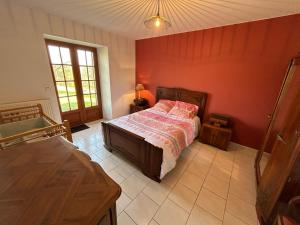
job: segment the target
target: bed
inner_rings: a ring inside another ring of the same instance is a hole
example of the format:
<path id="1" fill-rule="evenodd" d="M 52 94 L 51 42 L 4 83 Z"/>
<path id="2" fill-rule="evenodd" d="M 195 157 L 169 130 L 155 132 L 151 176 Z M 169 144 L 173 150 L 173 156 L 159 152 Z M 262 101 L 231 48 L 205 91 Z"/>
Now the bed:
<path id="1" fill-rule="evenodd" d="M 142 134 L 138 135 L 127 129 L 122 126 L 122 119 L 128 118 L 128 116 L 124 116 L 108 122 L 102 122 L 103 135 L 105 148 L 110 151 L 118 151 L 126 157 L 129 160 L 139 167 L 146 176 L 156 181 L 160 182 L 162 177 L 169 171 L 163 171 L 164 160 L 167 153 L 163 154 L 163 149 L 155 145 L 150 143 L 146 136 Z M 161 99 L 166 99 L 174 101 L 180 101 L 194 104 L 198 106 L 198 110 L 197 115 L 202 122 L 207 98 L 207 93 L 178 88 L 174 88 L 158 87 L 156 93 L 156 103 Z M 145 110 L 131 115 L 131 117 L 136 117 L 140 112 L 142 117 L 152 113 L 150 108 L 149 110 Z M 177 124 L 181 124 L 180 120 Z M 181 123 L 187 122 L 185 120 Z"/>
<path id="2" fill-rule="evenodd" d="M 62 124 L 58 124 L 46 115 L 43 112 L 41 105 L 37 104 L 38 105 L 34 105 L 0 110 L 0 149 L 4 149 L 17 144 L 36 141 L 48 137 L 56 136 L 58 135 L 63 136 L 72 143 L 72 137 L 68 121 L 64 121 Z"/>

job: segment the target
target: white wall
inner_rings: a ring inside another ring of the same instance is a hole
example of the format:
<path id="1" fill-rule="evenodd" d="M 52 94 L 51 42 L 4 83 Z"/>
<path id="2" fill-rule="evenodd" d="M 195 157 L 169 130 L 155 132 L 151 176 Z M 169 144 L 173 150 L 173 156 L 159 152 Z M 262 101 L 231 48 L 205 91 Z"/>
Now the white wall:
<path id="1" fill-rule="evenodd" d="M 110 82 L 111 97 L 107 93 L 102 95 L 103 98 L 110 98 L 111 106 L 105 103 L 105 107 L 111 107 L 111 109 L 105 111 L 105 117 L 108 118 L 120 116 L 128 113 L 130 103 L 134 97 L 135 73 L 135 41 L 103 30 L 49 14 L 38 9 L 31 8 L 6 0 L 0 0 L 0 69 L 0 104 L 38 99 L 50 99 L 56 120 L 60 119 L 58 104 L 53 83 L 43 35 L 46 34 L 82 41 L 107 47 L 98 51 L 101 59 L 102 54 L 108 54 L 108 59 L 103 56 L 104 64 L 109 61 L 109 68 L 100 69 L 100 71 L 109 72 L 110 80 L 101 77 L 104 86 Z"/>

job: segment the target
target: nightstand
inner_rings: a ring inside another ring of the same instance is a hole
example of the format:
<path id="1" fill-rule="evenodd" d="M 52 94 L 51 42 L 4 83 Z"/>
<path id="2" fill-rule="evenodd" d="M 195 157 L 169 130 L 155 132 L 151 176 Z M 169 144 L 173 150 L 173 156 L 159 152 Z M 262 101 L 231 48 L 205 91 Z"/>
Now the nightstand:
<path id="1" fill-rule="evenodd" d="M 208 122 L 206 122 L 202 125 L 200 133 L 199 138 L 202 143 L 208 144 L 214 146 L 223 150 L 226 150 L 228 145 L 231 138 L 232 131 L 230 123 L 230 117 L 218 114 L 211 114 Z"/>
<path id="2" fill-rule="evenodd" d="M 142 106 L 140 106 L 134 104 L 130 104 L 130 114 L 133 113 L 147 109 L 151 106 L 148 105 Z"/>

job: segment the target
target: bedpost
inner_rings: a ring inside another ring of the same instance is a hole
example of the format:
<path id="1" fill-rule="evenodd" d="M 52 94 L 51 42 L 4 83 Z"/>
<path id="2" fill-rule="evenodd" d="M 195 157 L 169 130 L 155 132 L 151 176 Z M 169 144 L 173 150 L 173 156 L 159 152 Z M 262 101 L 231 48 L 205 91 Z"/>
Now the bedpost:
<path id="1" fill-rule="evenodd" d="M 65 126 L 66 136 L 67 140 L 71 142 L 73 142 L 72 137 L 71 131 L 70 124 L 68 120 L 64 120 L 63 123 L 64 128 Z"/>
<path id="2" fill-rule="evenodd" d="M 102 128 L 102 132 L 104 144 L 104 146 L 108 151 L 112 152 L 112 150 L 109 146 L 109 138 L 110 140 L 109 133 L 109 128 L 107 123 L 105 122 L 101 122 Z"/>
<path id="3" fill-rule="evenodd" d="M 37 104 L 37 105 L 39 112 L 40 117 L 44 116 L 43 115 L 43 110 L 41 104 Z"/>

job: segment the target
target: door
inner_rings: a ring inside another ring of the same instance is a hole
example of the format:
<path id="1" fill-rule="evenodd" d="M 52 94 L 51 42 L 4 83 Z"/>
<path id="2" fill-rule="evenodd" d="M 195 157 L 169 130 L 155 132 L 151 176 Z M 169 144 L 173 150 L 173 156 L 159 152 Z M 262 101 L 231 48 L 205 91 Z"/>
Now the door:
<path id="1" fill-rule="evenodd" d="M 47 49 L 57 96 L 62 119 L 70 122 L 71 127 L 77 126 L 81 124 L 103 118 L 102 114 L 99 76 L 97 54 L 97 50 L 94 48 L 68 43 L 51 40 L 46 40 Z"/>
<path id="2" fill-rule="evenodd" d="M 292 193 L 286 194 L 282 197 L 282 192 L 289 179 L 290 173 L 298 156 L 300 150 L 296 148 L 296 145 L 299 140 L 300 130 L 300 84 L 300 61 L 295 60 L 292 67 L 292 77 L 291 77 L 287 88 L 282 97 L 279 110 L 276 115 L 276 120 L 273 128 L 276 133 L 275 140 L 271 146 L 272 146 L 271 156 L 263 173 L 257 191 L 257 202 L 256 204 L 258 212 L 265 222 L 269 223 L 273 218 L 274 210 L 279 199 L 284 202 L 287 203 L 290 198 Z"/>

